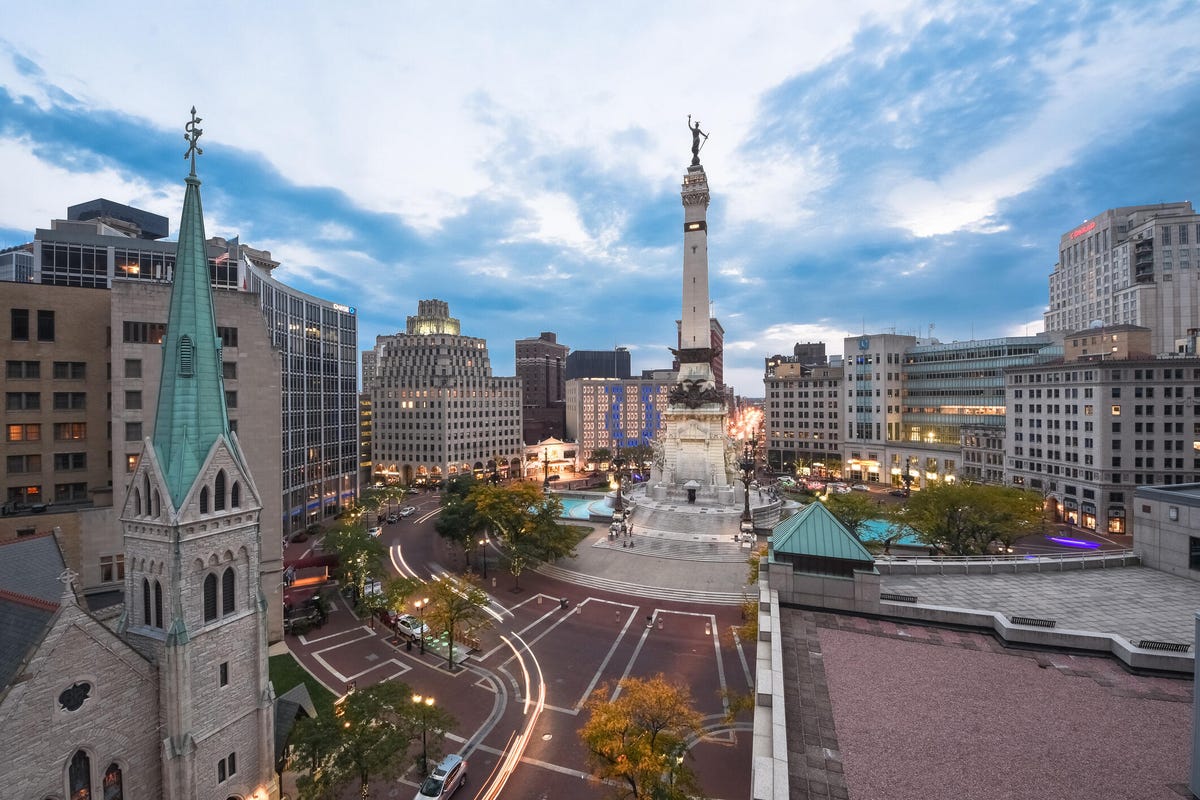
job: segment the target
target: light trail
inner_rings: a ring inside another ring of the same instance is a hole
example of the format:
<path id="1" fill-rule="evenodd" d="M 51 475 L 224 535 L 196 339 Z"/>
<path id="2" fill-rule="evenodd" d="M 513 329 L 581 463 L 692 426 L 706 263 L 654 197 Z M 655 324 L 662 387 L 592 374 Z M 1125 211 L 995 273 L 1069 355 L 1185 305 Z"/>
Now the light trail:
<path id="1" fill-rule="evenodd" d="M 525 686 L 525 703 L 523 712 L 527 718 L 526 724 L 521 732 L 510 739 L 503 756 L 493 772 L 492 782 L 483 793 L 477 796 L 476 800 L 497 800 L 508 779 L 521 761 L 539 717 L 545 706 L 545 684 L 543 672 L 535 656 L 518 634 L 513 634 L 532 661 L 537 673 L 538 679 L 537 702 L 531 707 L 531 695 L 530 674 L 521 650 L 505 635 L 500 637 L 512 650 L 523 671 Z"/>

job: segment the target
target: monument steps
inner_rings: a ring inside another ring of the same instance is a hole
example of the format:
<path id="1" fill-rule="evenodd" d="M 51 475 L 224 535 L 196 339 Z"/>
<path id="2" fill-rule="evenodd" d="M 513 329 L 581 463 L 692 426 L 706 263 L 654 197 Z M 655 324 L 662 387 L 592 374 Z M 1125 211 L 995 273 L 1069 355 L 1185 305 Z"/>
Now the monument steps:
<path id="1" fill-rule="evenodd" d="M 648 535 L 637 534 L 632 539 L 621 537 L 612 540 L 605 538 L 594 543 L 592 547 L 624 550 L 627 554 L 664 558 L 671 558 L 695 561 L 736 563 L 746 562 L 750 553 L 749 549 L 730 539 L 719 541 L 706 540 L 702 541 L 686 540 L 674 537 L 657 537 L 652 534 Z M 631 541 L 635 544 L 631 549 L 623 545 Z"/>

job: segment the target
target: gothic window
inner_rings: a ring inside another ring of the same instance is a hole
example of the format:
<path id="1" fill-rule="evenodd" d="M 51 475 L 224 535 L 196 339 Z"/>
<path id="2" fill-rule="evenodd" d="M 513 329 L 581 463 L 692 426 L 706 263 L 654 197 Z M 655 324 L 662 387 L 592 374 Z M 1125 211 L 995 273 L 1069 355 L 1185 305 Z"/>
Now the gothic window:
<path id="1" fill-rule="evenodd" d="M 179 377 L 193 377 L 193 344 L 190 336 L 186 335 L 180 338 L 179 347 Z"/>
<path id="2" fill-rule="evenodd" d="M 224 572 L 222 578 L 222 615 L 232 614 L 235 608 L 235 572 L 232 567 L 228 567 Z"/>
<path id="3" fill-rule="evenodd" d="M 200 513 L 204 514 L 209 512 L 209 491 L 207 486 L 202 488 L 200 495 Z"/>
<path id="4" fill-rule="evenodd" d="M 216 475 L 214 486 L 214 510 L 220 511 L 225 509 L 226 479 L 225 471 L 221 470 Z"/>
<path id="5" fill-rule="evenodd" d="M 148 505 L 151 516 L 158 516 L 160 512 L 160 498 L 158 490 L 156 488 L 153 492 L 153 508 L 151 511 Z"/>
<path id="6" fill-rule="evenodd" d="M 144 578 L 142 584 L 143 614 L 143 624 L 147 626 L 153 625 L 153 619 L 151 615 L 151 592 L 149 580 Z"/>
<path id="7" fill-rule="evenodd" d="M 91 684 L 84 682 L 80 682 L 74 684 L 61 692 L 58 698 L 61 709 L 72 712 L 78 710 L 88 698 L 92 688 Z"/>
<path id="8" fill-rule="evenodd" d="M 240 482 L 236 481 L 232 484 L 231 493 L 231 508 L 240 508 Z"/>
<path id="9" fill-rule="evenodd" d="M 162 586 L 160 582 L 156 580 L 154 584 L 154 625 L 160 629 L 164 627 L 163 612 L 163 601 Z"/>
<path id="10" fill-rule="evenodd" d="M 140 516 L 142 515 L 141 493 L 139 489 L 135 488 L 134 491 L 134 495 L 135 515 Z"/>
<path id="11" fill-rule="evenodd" d="M 78 750 L 71 759 L 68 772 L 69 796 L 71 800 L 92 800 L 92 790 L 90 770 L 90 757 L 82 750 Z"/>
<path id="12" fill-rule="evenodd" d="M 151 489 L 148 474 L 144 474 L 143 482 L 144 488 L 143 493 L 147 498 L 148 503 L 151 495 Z M 152 513 L 148 506 L 147 513 Z"/>
<path id="13" fill-rule="evenodd" d="M 211 573 L 205 576 L 203 587 L 203 600 L 204 622 L 210 622 L 216 619 L 217 615 L 217 580 L 215 575 Z"/>
<path id="14" fill-rule="evenodd" d="M 117 763 L 110 764 L 103 777 L 103 800 L 123 800 L 123 784 L 122 771 Z"/>

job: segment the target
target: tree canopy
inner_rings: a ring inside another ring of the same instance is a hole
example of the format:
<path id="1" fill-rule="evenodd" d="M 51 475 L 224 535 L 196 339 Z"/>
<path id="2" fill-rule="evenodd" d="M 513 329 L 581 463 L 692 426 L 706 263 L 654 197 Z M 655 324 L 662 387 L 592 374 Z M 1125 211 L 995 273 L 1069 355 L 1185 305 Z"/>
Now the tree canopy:
<path id="1" fill-rule="evenodd" d="M 619 784 L 611 796 L 636 800 L 682 800 L 701 794 L 695 773 L 685 761 L 688 743 L 702 732 L 702 716 L 693 708 L 691 694 L 686 687 L 670 683 L 661 673 L 649 679 L 627 678 L 619 682 L 617 698 L 607 700 L 613 689 L 607 684 L 595 691 L 584 707 L 591 716 L 578 732 L 587 752 L 588 764 L 594 777 Z"/>
<path id="2" fill-rule="evenodd" d="M 438 580 L 426 584 L 430 601 L 424 616 L 434 634 L 446 633 L 448 637 L 447 666 L 453 670 L 455 644 L 483 629 L 490 626 L 491 618 L 486 611 L 489 601 L 487 594 L 473 583 L 447 575 Z"/>
<path id="3" fill-rule="evenodd" d="M 301 800 L 325 800 L 342 796 L 343 790 L 355 781 L 359 782 L 361 797 L 369 797 L 369 784 L 372 779 L 392 777 L 413 762 L 409 752 L 411 746 L 420 736 L 423 723 L 432 735 L 434 749 L 439 748 L 443 733 L 456 725 L 454 718 L 440 708 L 419 707 L 413 700 L 412 690 L 405 683 L 389 681 L 348 693 L 335 704 L 334 713 L 300 720 L 292 736 L 293 763 L 298 772 L 297 787 Z"/>
<path id="4" fill-rule="evenodd" d="M 1010 547 L 1015 540 L 1038 530 L 1042 517 L 1042 500 L 1041 495 L 1011 487 L 980 484 L 935 484 L 911 495 L 906 505 L 893 513 L 893 519 L 914 529 L 924 543 L 944 549 L 950 555 L 973 555 L 986 554 L 995 542 Z"/>
<path id="5" fill-rule="evenodd" d="M 476 535 L 486 524 L 486 520 L 480 514 L 471 493 L 475 486 L 481 485 L 472 475 L 461 475 L 450 480 L 442 492 L 442 508 L 434 523 L 435 531 L 446 540 L 461 547 L 468 560 L 476 540 Z"/>
<path id="6" fill-rule="evenodd" d="M 519 575 L 528 566 L 574 553 L 575 536 L 568 527 L 559 522 L 562 512 L 562 503 L 555 495 L 545 493 L 538 485 L 526 481 L 502 486 L 480 484 L 472 488 L 469 495 L 480 517 L 486 520 L 503 539 L 503 555 L 519 589 Z"/>
<path id="7" fill-rule="evenodd" d="M 386 550 L 379 540 L 369 535 L 363 523 L 344 520 L 324 535 L 323 546 L 326 551 L 336 554 L 338 558 L 337 576 L 344 584 L 356 587 L 358 596 L 362 597 L 366 581 L 372 576 L 382 574 Z"/>
<path id="8" fill-rule="evenodd" d="M 827 508 L 839 522 L 857 537 L 861 538 L 866 521 L 881 516 L 882 512 L 877 503 L 864 493 L 856 492 L 851 492 L 844 494 L 831 493 L 824 501 Z"/>

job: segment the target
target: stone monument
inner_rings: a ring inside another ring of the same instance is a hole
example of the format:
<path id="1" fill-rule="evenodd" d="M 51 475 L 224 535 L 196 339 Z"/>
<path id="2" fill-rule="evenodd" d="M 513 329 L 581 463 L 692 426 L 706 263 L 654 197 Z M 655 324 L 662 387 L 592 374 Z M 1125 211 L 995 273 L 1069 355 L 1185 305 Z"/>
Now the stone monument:
<path id="1" fill-rule="evenodd" d="M 698 121 L 693 125 L 689 116 L 689 130 L 692 135 L 692 161 L 685 175 L 681 193 L 684 210 L 684 246 L 680 348 L 674 351 L 680 365 L 676 385 L 669 394 L 669 406 L 663 413 L 663 429 L 655 443 L 655 456 L 649 492 L 652 499 L 683 498 L 689 503 L 699 502 L 705 505 L 730 505 L 734 503 L 737 450 L 726 435 L 727 412 L 723 394 L 715 384 L 712 365 L 714 355 L 710 323 L 706 214 L 710 199 L 706 174 L 699 160 L 702 133 Z"/>

